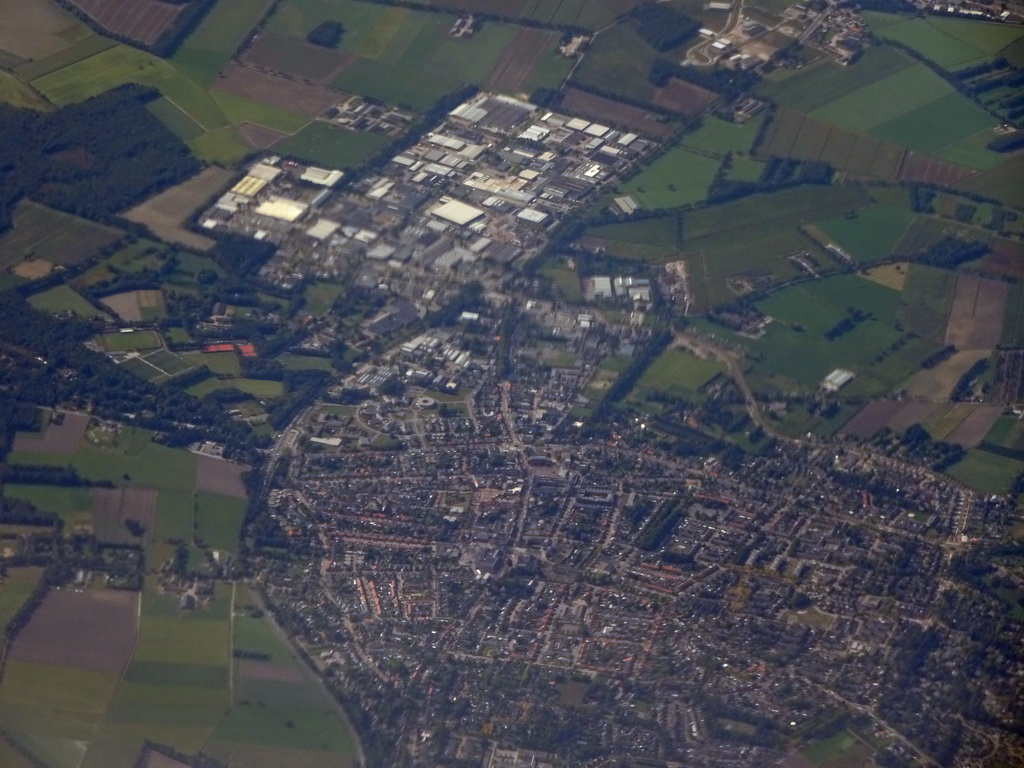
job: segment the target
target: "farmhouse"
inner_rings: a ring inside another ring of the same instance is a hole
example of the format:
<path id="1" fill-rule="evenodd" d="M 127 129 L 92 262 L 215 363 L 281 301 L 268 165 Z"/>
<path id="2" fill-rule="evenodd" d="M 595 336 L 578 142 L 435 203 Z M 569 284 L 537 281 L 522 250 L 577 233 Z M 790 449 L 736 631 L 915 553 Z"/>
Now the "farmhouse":
<path id="1" fill-rule="evenodd" d="M 851 371 L 844 369 L 835 369 L 822 381 L 821 388 L 828 392 L 836 392 L 855 378 L 855 374 Z"/>

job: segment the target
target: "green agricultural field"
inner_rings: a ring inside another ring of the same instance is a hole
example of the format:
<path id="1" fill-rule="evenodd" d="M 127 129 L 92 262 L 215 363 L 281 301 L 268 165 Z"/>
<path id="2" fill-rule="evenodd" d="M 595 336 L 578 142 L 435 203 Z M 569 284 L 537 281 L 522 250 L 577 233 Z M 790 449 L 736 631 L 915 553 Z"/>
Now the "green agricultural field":
<path id="1" fill-rule="evenodd" d="M 879 12 L 867 11 L 863 17 L 879 36 L 905 45 L 945 69 L 953 70 L 983 62 L 1023 37 L 1024 31 L 1011 25 L 941 17 L 925 17 L 907 18 Z"/>
<path id="2" fill-rule="evenodd" d="M 265 15 L 272 5 L 272 0 L 220 0 L 207 15 L 174 56 L 173 60 L 182 70 L 196 81 L 206 86 L 210 85 L 251 31 Z"/>
<path id="3" fill-rule="evenodd" d="M 17 484 L 4 484 L 3 497 L 10 499 L 18 499 L 30 502 L 41 512 L 56 514 L 70 529 L 76 526 L 92 524 L 92 497 L 90 488 L 76 487 Z"/>
<path id="4" fill-rule="evenodd" d="M 189 393 L 197 397 L 202 397 L 214 391 L 233 388 L 262 399 L 282 397 L 284 391 L 283 384 L 279 381 L 260 379 L 237 378 L 223 379 L 211 378 L 187 388 Z"/>
<path id="5" fill-rule="evenodd" d="M 677 231 L 677 216 L 667 215 L 656 218 L 597 226 L 587 230 L 587 235 L 597 238 L 606 239 L 616 243 L 633 244 L 669 253 L 675 251 L 678 246 Z"/>
<path id="6" fill-rule="evenodd" d="M 41 578 L 43 569 L 39 567 L 19 567 L 8 569 L 3 580 L 0 584 L 0 627 L 5 627 L 33 591 Z"/>
<path id="7" fill-rule="evenodd" d="M 897 317 L 905 326 L 925 339 L 940 343 L 944 338 L 955 290 L 957 276 L 955 272 L 919 264 L 912 264 L 905 282 Z"/>
<path id="8" fill-rule="evenodd" d="M 197 158 L 203 161 L 231 165 L 240 162 L 248 156 L 254 154 L 254 150 L 243 139 L 236 128 L 227 126 L 200 135 L 187 142 L 189 147 Z"/>
<path id="9" fill-rule="evenodd" d="M 182 355 L 184 359 L 196 366 L 206 366 L 214 374 L 236 377 L 241 377 L 241 367 L 238 354 L 232 350 L 225 352 L 206 352 L 186 353 Z"/>
<path id="10" fill-rule="evenodd" d="M 742 124 L 737 124 L 714 117 L 707 118 L 697 130 L 685 136 L 682 142 L 685 146 L 702 151 L 720 155 L 728 153 L 745 153 L 749 151 L 760 130 L 765 116 L 760 115 Z"/>
<path id="11" fill-rule="evenodd" d="M 1024 286 L 1018 283 L 1011 286 L 1005 312 L 1002 332 L 1001 345 L 1013 347 L 1024 346 Z"/>
<path id="12" fill-rule="evenodd" d="M 239 537 L 247 506 L 248 501 L 199 491 L 196 495 L 195 528 L 195 538 L 203 542 L 212 549 L 228 552 L 232 555 L 237 555 Z"/>
<path id="13" fill-rule="evenodd" d="M 1017 476 L 1024 470 L 1024 462 L 980 449 L 973 449 L 959 462 L 947 471 L 948 475 L 979 492 L 1002 495 L 1008 493 Z"/>
<path id="14" fill-rule="evenodd" d="M 50 109 L 51 105 L 34 91 L 22 80 L 17 76 L 8 72 L 0 70 L 0 102 L 19 108 L 35 109 L 40 111 Z"/>
<path id="15" fill-rule="evenodd" d="M 29 297 L 29 303 L 37 309 L 55 314 L 70 311 L 83 318 L 96 318 L 109 319 L 108 315 L 95 307 L 80 295 L 66 285 L 60 285 Z"/>
<path id="16" fill-rule="evenodd" d="M 355 132 L 331 127 L 328 123 L 321 121 L 314 121 L 294 135 L 275 146 L 275 150 L 283 154 L 293 156 L 301 160 L 334 169 L 352 168 L 359 165 L 389 141 L 389 137 L 367 132 Z"/>
<path id="17" fill-rule="evenodd" d="M 701 359 L 690 353 L 677 349 L 668 349 L 651 364 L 630 394 L 628 399 L 637 401 L 641 400 L 649 393 L 654 392 L 691 401 L 704 399 L 700 390 L 713 379 L 724 372 L 724 366 L 717 361 Z"/>
<path id="18" fill-rule="evenodd" d="M 988 197 L 994 197 L 1005 204 L 1016 207 L 1024 205 L 1024 184 L 1020 183 L 1024 170 L 1024 155 L 1018 153 L 1011 158 L 1005 160 L 999 165 L 962 182 L 958 186 L 969 191 L 977 192 Z M 989 151 L 989 155 L 995 155 Z"/>
<path id="19" fill-rule="evenodd" d="M 732 181 L 749 182 L 754 182 L 758 181 L 764 172 L 765 163 L 745 156 L 734 155 L 730 161 L 730 167 L 726 175 L 727 179 Z"/>
<path id="20" fill-rule="evenodd" d="M 620 24 L 603 31 L 591 44 L 582 62 L 573 75 L 573 80 L 583 84 L 627 95 L 635 99 L 645 100 L 650 97 L 653 87 L 647 78 L 657 54 L 639 35 L 631 25 Z"/>
<path id="21" fill-rule="evenodd" d="M 155 488 L 159 490 L 194 490 L 197 456 L 184 450 L 168 448 L 153 441 L 154 433 L 140 428 L 122 427 L 116 436 L 95 430 L 87 434 L 86 439 L 72 456 L 62 453 L 24 453 L 16 451 L 9 454 L 8 461 L 12 463 L 75 467 L 84 477 L 92 480 L 108 480 L 124 486 Z"/>
<path id="22" fill-rule="evenodd" d="M 258 124 L 286 134 L 297 132 L 309 123 L 309 118 L 301 114 L 259 102 L 225 91 L 216 90 L 209 93 L 231 122 L 236 125 L 245 122 Z"/>
<path id="23" fill-rule="evenodd" d="M 333 372 L 333 367 L 330 359 L 312 355 L 286 353 L 276 358 L 276 361 L 280 363 L 288 370 L 321 370 L 329 372 Z"/>
<path id="24" fill-rule="evenodd" d="M 847 252 L 853 255 L 861 265 L 866 265 L 889 258 L 915 215 L 904 209 L 885 206 L 875 206 L 857 211 L 853 216 L 843 216 L 835 217 L 816 223 L 816 227 L 825 233 Z"/>
<path id="25" fill-rule="evenodd" d="M 314 281 L 309 284 L 304 293 L 304 309 L 314 316 L 321 316 L 327 313 L 336 300 L 345 290 L 345 286 L 337 283 L 322 281 Z"/>
<path id="26" fill-rule="evenodd" d="M 995 124 L 993 118 L 981 108 L 956 92 L 950 92 L 936 100 L 874 127 L 871 133 L 881 139 L 928 154 L 939 154 L 946 151 L 953 152 L 971 137 L 979 132 L 990 133 Z M 994 152 L 986 149 L 982 152 L 970 153 L 961 150 L 958 155 L 961 163 L 982 170 L 992 166 Z"/>
<path id="27" fill-rule="evenodd" d="M 657 209 L 677 207 L 697 202 L 706 198 L 708 189 L 717 173 L 721 161 L 680 148 L 674 148 L 660 157 L 642 172 L 623 184 L 620 191 L 631 196 L 646 209 Z"/>
<path id="28" fill-rule="evenodd" d="M 119 240 L 124 234 L 121 230 L 89 221 L 24 199 L 17 205 L 13 215 L 13 227 L 0 237 L 0 269 L 6 269 L 30 257 L 62 265 L 75 265 L 87 260 Z"/>
<path id="29" fill-rule="evenodd" d="M 207 130 L 211 130 L 227 124 L 227 120 L 218 106 L 204 89 L 182 74 L 173 64 L 137 49 L 122 45 L 114 47 L 33 81 L 32 85 L 58 106 L 81 101 L 128 82 L 132 82 L 155 87 Z"/>
<path id="30" fill-rule="evenodd" d="M 841 67 L 826 60 L 799 70 L 795 73 L 779 69 L 764 80 L 759 90 L 778 104 L 804 112 L 810 112 L 823 107 L 846 95 L 893 76 L 901 71 L 913 67 L 914 63 L 904 55 L 889 47 L 871 47 L 853 66 Z"/>
<path id="31" fill-rule="evenodd" d="M 147 109 L 177 136 L 184 141 L 192 140 L 203 133 L 203 127 L 190 116 L 176 105 L 165 97 L 161 97 L 147 105 Z"/>
<path id="32" fill-rule="evenodd" d="M 920 361 L 938 347 L 898 329 L 897 316 L 901 293 L 855 275 L 840 275 L 827 279 L 789 287 L 759 302 L 760 310 L 773 319 L 762 338 L 755 340 L 735 339 L 759 356 L 752 369 L 751 379 L 759 389 L 791 389 L 816 390 L 825 376 L 836 368 L 848 368 L 858 377 L 843 390 L 844 394 L 869 396 L 882 394 L 897 386 L 916 370 Z M 824 334 L 849 314 L 849 307 L 868 313 L 869 318 L 832 342 Z"/>

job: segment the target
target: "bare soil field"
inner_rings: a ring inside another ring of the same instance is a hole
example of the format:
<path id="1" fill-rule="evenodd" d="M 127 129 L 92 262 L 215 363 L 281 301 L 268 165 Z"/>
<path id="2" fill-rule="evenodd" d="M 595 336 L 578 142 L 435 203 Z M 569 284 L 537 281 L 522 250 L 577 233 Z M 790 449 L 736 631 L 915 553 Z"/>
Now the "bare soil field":
<path id="1" fill-rule="evenodd" d="M 213 87 L 217 90 L 238 95 L 262 103 L 312 117 L 316 117 L 343 98 L 340 93 L 323 87 L 307 85 L 282 77 L 232 63 L 219 76 Z"/>
<path id="2" fill-rule="evenodd" d="M 94 488 L 92 493 L 94 529 L 97 540 L 103 543 L 128 544 L 137 544 L 141 541 L 131 533 L 125 523 L 130 520 L 139 523 L 145 530 L 142 539 L 142 544 L 147 547 L 151 541 L 157 514 L 158 491 L 150 489 L 128 488 Z"/>
<path id="3" fill-rule="evenodd" d="M 245 122 L 238 126 L 239 131 L 246 143 L 255 148 L 263 149 L 267 149 L 273 146 L 280 141 L 289 135 L 257 124 Z"/>
<path id="4" fill-rule="evenodd" d="M 650 137 L 661 138 L 671 134 L 675 127 L 673 124 L 662 122 L 654 115 L 643 109 L 614 100 L 569 87 L 564 90 L 563 111 L 573 113 L 597 120 L 607 121 Z"/>
<path id="5" fill-rule="evenodd" d="M 672 78 L 667 85 L 656 90 L 652 101 L 659 106 L 678 112 L 688 117 L 699 114 L 720 98 L 714 92 L 678 78 Z"/>
<path id="6" fill-rule="evenodd" d="M 869 269 L 864 272 L 864 276 L 871 281 L 889 288 L 902 292 L 904 288 L 908 274 L 909 266 L 907 262 L 896 262 L 878 266 Z"/>
<path id="7" fill-rule="evenodd" d="M 146 319 L 144 309 L 149 308 L 159 307 L 162 301 L 162 292 L 158 290 L 136 290 L 104 297 L 101 302 L 123 319 L 130 322 L 139 322 Z"/>
<path id="8" fill-rule="evenodd" d="M 303 683 L 305 680 L 299 670 L 294 667 L 281 664 L 248 660 L 240 660 L 238 666 L 240 675 L 251 679 L 275 682 L 298 683 Z"/>
<path id="9" fill-rule="evenodd" d="M 972 412 L 945 437 L 945 441 L 959 445 L 965 449 L 971 449 L 980 444 L 1001 414 L 1003 409 L 1001 406 L 991 406 L 983 405 L 978 407 Z"/>
<path id="10" fill-rule="evenodd" d="M 359 59 L 355 55 L 345 52 L 333 51 L 286 36 L 270 32 L 263 32 L 251 46 L 240 57 L 242 62 L 259 68 L 287 74 L 306 80 L 328 83 Z"/>
<path id="11" fill-rule="evenodd" d="M 904 181 L 916 181 L 936 184 L 942 186 L 953 186 L 976 174 L 974 170 L 943 161 L 918 155 L 911 151 L 903 164 L 900 174 L 900 179 Z"/>
<path id="12" fill-rule="evenodd" d="M 954 300 L 947 327 L 945 343 L 955 345 L 959 350 L 992 349 L 999 343 L 1009 290 L 1009 284 L 999 281 L 962 273 L 958 278 Z"/>
<path id="13" fill-rule="evenodd" d="M 997 377 L 995 387 L 995 397 L 998 402 L 1010 404 L 1024 402 L 1024 350 L 1020 349 L 1000 350 L 997 366 Z"/>
<path id="14" fill-rule="evenodd" d="M 844 425 L 841 430 L 842 434 L 850 435 L 860 439 L 869 439 L 884 428 L 895 413 L 899 410 L 901 403 L 889 400 L 877 400 L 868 404 Z"/>
<path id="15" fill-rule="evenodd" d="M 73 454 L 78 447 L 84 435 L 89 422 L 89 416 L 85 414 L 69 413 L 56 413 L 41 437 L 30 435 L 18 435 L 14 441 L 13 450 L 41 453 L 52 453 Z"/>
<path id="16" fill-rule="evenodd" d="M 232 171 L 211 166 L 189 179 L 156 195 L 143 203 L 122 213 L 125 219 L 148 226 L 159 237 L 197 250 L 208 251 L 216 244 L 214 240 L 185 229 L 182 225 L 195 211 L 224 189 L 236 175 Z"/>
<path id="17" fill-rule="evenodd" d="M 957 351 L 948 359 L 930 369 L 922 370 L 912 377 L 907 387 L 907 392 L 910 397 L 936 402 L 947 401 L 960 378 L 977 361 L 989 356 L 989 349 Z"/>
<path id="18" fill-rule="evenodd" d="M 991 246 L 992 254 L 983 261 L 984 271 L 1008 276 L 1019 280 L 1024 279 L 1024 244 L 1018 241 L 1009 240 L 1004 238 L 994 238 Z"/>
<path id="19" fill-rule="evenodd" d="M 242 480 L 243 474 L 249 470 L 248 466 L 208 456 L 199 456 L 197 464 L 196 484 L 197 490 L 243 499 L 247 498 L 246 488 Z"/>
<path id="20" fill-rule="evenodd" d="M 149 45 L 155 44 L 186 6 L 183 4 L 174 4 L 152 0 L 71 0 L 72 3 L 106 29 L 112 32 Z"/>
<path id="21" fill-rule="evenodd" d="M 9 657 L 16 660 L 65 666 L 101 672 L 120 673 L 131 656 L 136 638 L 138 593 L 125 591 L 92 589 L 82 592 L 52 591 L 38 608 L 11 648 Z"/>
<path id="22" fill-rule="evenodd" d="M 900 408 L 889 419 L 888 428 L 897 433 L 901 433 L 914 424 L 921 424 L 938 408 L 935 404 L 926 402 L 904 401 L 900 403 Z"/>
<path id="23" fill-rule="evenodd" d="M 541 30 L 521 27 L 491 72 L 486 82 L 486 89 L 518 93 L 522 91 L 531 74 L 546 52 L 553 48 L 556 41 L 554 33 Z"/>
<path id="24" fill-rule="evenodd" d="M 32 60 L 43 58 L 70 47 L 76 40 L 92 35 L 80 22 L 54 2 L 47 0 L 0 0 L 0 47 L 22 58 Z"/>
<path id="25" fill-rule="evenodd" d="M 52 263 L 44 259 L 29 258 L 11 268 L 11 271 L 18 276 L 30 280 L 35 280 L 46 276 L 53 270 L 54 266 Z"/>

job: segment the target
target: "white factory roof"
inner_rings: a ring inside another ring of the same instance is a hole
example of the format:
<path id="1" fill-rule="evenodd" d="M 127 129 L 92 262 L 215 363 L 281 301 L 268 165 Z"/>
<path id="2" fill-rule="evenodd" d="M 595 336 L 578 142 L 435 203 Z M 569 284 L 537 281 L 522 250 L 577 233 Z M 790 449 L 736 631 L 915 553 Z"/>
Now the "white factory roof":
<path id="1" fill-rule="evenodd" d="M 538 124 L 536 124 L 531 126 L 519 134 L 519 138 L 534 141 L 541 141 L 550 134 L 550 129 Z"/>
<path id="2" fill-rule="evenodd" d="M 259 162 L 250 168 L 248 175 L 269 182 L 274 180 L 282 171 L 278 168 L 266 162 Z"/>
<path id="3" fill-rule="evenodd" d="M 306 204 L 283 198 L 271 198 L 260 205 L 255 211 L 259 214 L 291 222 L 295 221 L 305 213 L 308 207 Z"/>
<path id="4" fill-rule="evenodd" d="M 540 223 L 544 221 L 548 218 L 548 214 L 533 208 L 525 208 L 517 214 L 518 218 L 534 223 Z"/>
<path id="5" fill-rule="evenodd" d="M 456 224 L 462 226 L 469 224 L 484 215 L 484 212 L 480 209 L 450 198 L 442 198 L 441 203 L 432 209 L 431 213 L 435 216 Z"/>
<path id="6" fill-rule="evenodd" d="M 825 390 L 834 392 L 838 390 L 854 379 L 855 375 L 853 372 L 845 369 L 836 369 L 823 379 L 822 386 Z"/>
<path id="7" fill-rule="evenodd" d="M 566 123 L 567 127 L 574 130 L 584 130 L 590 126 L 590 122 L 581 118 L 573 118 Z"/>
<path id="8" fill-rule="evenodd" d="M 583 130 L 584 132 L 590 135 L 598 137 L 604 136 L 610 129 L 609 127 L 597 123 L 593 123 Z"/>
<path id="9" fill-rule="evenodd" d="M 628 146 L 630 144 L 638 138 L 637 134 L 633 133 L 627 133 L 622 136 L 618 138 L 617 143 L 624 146 Z"/>
<path id="10" fill-rule="evenodd" d="M 486 110 L 471 103 L 464 103 L 448 113 L 452 116 L 460 118 L 472 123 L 478 122 L 488 114 Z"/>
<path id="11" fill-rule="evenodd" d="M 306 234 L 318 240 L 322 240 L 328 237 L 338 230 L 340 226 L 338 222 L 327 219 L 321 219 L 315 224 L 306 230 Z"/>
<path id="12" fill-rule="evenodd" d="M 257 176 L 247 175 L 231 188 L 230 192 L 248 197 L 254 196 L 266 186 L 268 182 L 266 179 Z"/>
<path id="13" fill-rule="evenodd" d="M 330 170 L 309 166 L 301 176 L 301 180 L 327 187 L 332 187 L 344 176 L 344 172 L 339 170 Z"/>

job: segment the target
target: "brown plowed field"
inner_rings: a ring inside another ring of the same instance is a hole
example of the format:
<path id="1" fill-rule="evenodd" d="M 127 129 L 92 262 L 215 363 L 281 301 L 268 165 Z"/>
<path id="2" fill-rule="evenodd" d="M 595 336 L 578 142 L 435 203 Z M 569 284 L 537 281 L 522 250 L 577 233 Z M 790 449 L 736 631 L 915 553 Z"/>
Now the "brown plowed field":
<path id="1" fill-rule="evenodd" d="M 553 48 L 556 37 L 554 33 L 524 27 L 519 29 L 512 41 L 489 75 L 486 85 L 487 89 L 518 93 L 522 91 L 537 65 L 546 52 Z"/>
<path id="2" fill-rule="evenodd" d="M 241 56 L 242 62 L 256 67 L 286 74 L 302 79 L 325 83 L 329 82 L 354 62 L 358 60 L 357 56 L 349 53 L 330 50 L 272 32 L 263 32 L 257 39 Z"/>
<path id="3" fill-rule="evenodd" d="M 16 451 L 23 451 L 37 453 L 54 453 L 73 454 L 78 447 L 89 423 L 89 416 L 85 414 L 69 413 L 57 414 L 45 430 L 41 437 L 33 435 L 17 435 L 12 448 Z M 59 419 L 61 423 L 54 422 Z"/>
<path id="4" fill-rule="evenodd" d="M 1009 290 L 1009 284 L 998 280 L 984 278 L 962 273 L 958 278 L 953 304 L 946 331 L 945 343 L 954 345 L 959 350 L 982 349 L 992 349 L 999 343 Z"/>
<path id="5" fill-rule="evenodd" d="M 606 121 L 626 128 L 649 137 L 662 138 L 672 133 L 677 125 L 658 121 L 656 116 L 643 109 L 614 100 L 569 87 L 564 90 L 563 111 L 572 114 L 577 114 L 597 120 Z"/>
<path id="6" fill-rule="evenodd" d="M 71 0 L 73 4 L 79 8 L 106 29 L 116 34 L 125 36 L 148 45 L 155 44 L 186 6 L 182 4 L 174 4 L 150 0 Z"/>
<path id="7" fill-rule="evenodd" d="M 1002 238 L 994 238 L 991 246 L 992 254 L 984 260 L 984 271 L 1004 275 L 1017 279 L 1024 279 L 1024 246 L 1021 242 Z"/>
<path id="8" fill-rule="evenodd" d="M 846 423 L 841 430 L 842 433 L 861 439 L 869 439 L 886 426 L 891 418 L 900 407 L 900 403 L 888 400 L 879 400 L 871 402 Z"/>
<path id="9" fill-rule="evenodd" d="M 140 544 L 139 538 L 132 535 L 126 526 L 126 521 L 132 520 L 142 525 L 145 530 L 141 543 L 147 547 L 152 540 L 157 514 L 158 492 L 152 489 L 124 488 L 94 488 L 92 493 L 93 501 L 93 524 L 97 541 L 103 543 L 126 544 Z"/>
<path id="10" fill-rule="evenodd" d="M 213 87 L 217 90 L 235 94 L 252 100 L 311 117 L 318 116 L 341 99 L 341 94 L 323 87 L 308 85 L 243 66 L 231 62 L 219 76 Z"/>
<path id="11" fill-rule="evenodd" d="M 242 478 L 243 474 L 249 470 L 247 466 L 208 456 L 199 456 L 197 464 L 196 484 L 197 490 L 243 499 L 248 498 Z"/>
<path id="12" fill-rule="evenodd" d="M 914 424 L 923 423 L 937 408 L 936 404 L 925 402 L 904 401 L 899 409 L 890 419 L 887 425 L 894 432 L 901 433 Z"/>
<path id="13" fill-rule="evenodd" d="M 904 163 L 900 173 L 900 179 L 904 181 L 915 181 L 931 183 L 943 186 L 953 186 L 976 174 L 974 170 L 943 161 L 918 155 L 911 152 Z"/>
<path id="14" fill-rule="evenodd" d="M 10 651 L 10 658 L 21 661 L 58 665 L 109 673 L 120 673 L 129 659 L 134 647 L 137 629 L 136 622 L 138 593 L 125 591 L 91 589 L 83 592 L 65 591 L 52 591 L 35 612 L 26 627 L 18 635 Z"/>
<path id="15" fill-rule="evenodd" d="M 165 240 L 181 244 L 193 249 L 204 251 L 210 250 L 216 241 L 186 229 L 182 225 L 199 207 L 207 204 L 233 180 L 236 174 L 232 171 L 211 166 L 205 169 L 195 176 L 156 195 L 121 214 L 128 220 L 145 225 L 155 234 Z"/>
<path id="16" fill-rule="evenodd" d="M 657 105 L 690 117 L 701 113 L 720 98 L 714 92 L 678 78 L 672 78 L 667 85 L 656 90 L 652 101 Z"/>
<path id="17" fill-rule="evenodd" d="M 984 438 L 1001 414 L 1003 409 L 1001 406 L 979 406 L 949 433 L 945 438 L 945 442 L 957 444 L 966 450 L 976 447 Z"/>

